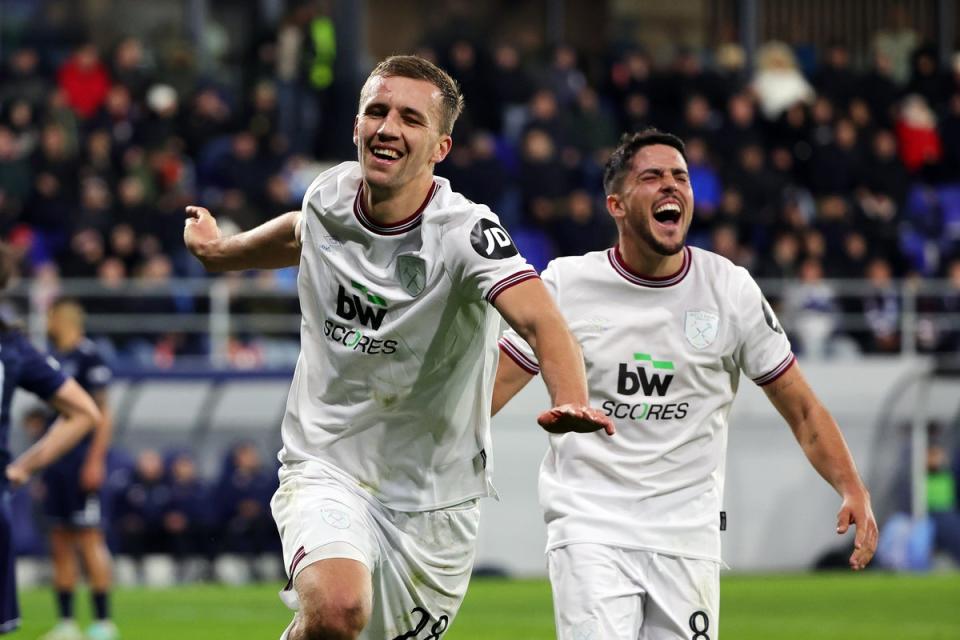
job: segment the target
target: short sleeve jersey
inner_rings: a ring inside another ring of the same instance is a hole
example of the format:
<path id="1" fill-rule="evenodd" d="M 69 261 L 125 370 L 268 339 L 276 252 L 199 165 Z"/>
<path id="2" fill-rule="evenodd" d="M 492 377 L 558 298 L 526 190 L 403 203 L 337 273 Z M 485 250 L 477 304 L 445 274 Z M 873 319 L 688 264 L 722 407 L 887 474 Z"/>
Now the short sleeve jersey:
<path id="1" fill-rule="evenodd" d="M 51 354 L 60 364 L 61 370 L 65 376 L 74 378 L 83 389 L 93 396 L 106 388 L 112 379 L 112 370 L 103 357 L 95 342 L 88 339 L 84 339 L 71 351 L 62 352 L 52 349 Z M 84 461 L 91 442 L 94 436 L 92 432 L 81 440 L 72 450 L 50 465 L 52 469 L 76 466 Z"/>
<path id="2" fill-rule="evenodd" d="M 492 304 L 505 289 L 538 275 L 518 253 L 494 213 L 452 191 L 447 181 L 437 177 L 418 212 L 389 227 L 378 223 L 365 212 L 359 163 L 349 161 L 327 171 L 314 181 L 304 198 L 301 225 L 302 248 L 298 284 L 302 315 L 301 348 L 282 426 L 283 447 L 279 456 L 284 465 L 319 465 L 342 473 L 392 509 L 414 511 L 434 509 L 491 494 L 489 416 L 493 381 L 498 357 L 496 341 L 499 320 Z"/>
<path id="3" fill-rule="evenodd" d="M 553 435 L 540 472 L 540 498 L 548 526 L 548 546 L 553 548 L 581 541 L 645 549 L 686 557 L 720 561 L 720 522 L 727 437 L 727 417 L 736 392 L 741 370 L 758 385 L 769 384 L 794 364 L 790 343 L 750 274 L 714 253 L 686 247 L 682 269 L 672 276 L 655 280 L 632 272 L 615 249 L 552 261 L 542 276 L 583 350 L 592 403 L 614 419 L 618 430 L 613 438 L 602 434 Z M 539 370 L 532 349 L 510 330 L 500 339 L 501 348 L 525 369 L 534 374 Z"/>
<path id="4" fill-rule="evenodd" d="M 51 357 L 36 350 L 23 334 L 14 330 L 7 330 L 0 333 L 0 380 L 2 380 L 2 399 L 0 399 L 0 464 L 2 469 L 11 459 L 9 448 L 9 436 L 11 424 L 11 403 L 16 388 L 20 387 L 46 400 L 52 397 L 67 380 L 59 368 L 59 364 Z"/>

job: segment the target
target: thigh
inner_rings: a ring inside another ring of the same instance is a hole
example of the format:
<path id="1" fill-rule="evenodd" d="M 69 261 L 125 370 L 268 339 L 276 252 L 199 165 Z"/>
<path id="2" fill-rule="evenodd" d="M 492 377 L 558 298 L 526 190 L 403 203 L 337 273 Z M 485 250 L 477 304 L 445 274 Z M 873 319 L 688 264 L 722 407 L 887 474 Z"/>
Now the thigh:
<path id="1" fill-rule="evenodd" d="M 44 484 L 46 489 L 45 506 L 45 514 L 53 521 L 65 527 L 72 528 L 100 527 L 102 519 L 100 492 L 96 491 L 92 492 L 85 491 L 80 488 L 80 467 L 72 464 L 65 464 L 49 470 L 44 476 Z"/>
<path id="2" fill-rule="evenodd" d="M 627 563 L 626 553 L 618 548 L 594 544 L 573 544 L 548 551 L 549 574 L 553 593 L 557 640 L 635 640 L 643 617 L 644 591 Z"/>
<path id="3" fill-rule="evenodd" d="M 363 566 L 365 572 L 371 575 L 379 557 L 379 546 L 367 504 L 351 490 L 335 479 L 306 478 L 296 475 L 285 475 L 271 502 L 271 508 L 281 538 L 284 560 L 289 580 L 280 598 L 292 609 L 299 609 L 298 595 L 300 590 L 297 581 L 300 573 L 315 564 L 332 559 L 353 561 Z M 320 575 L 327 575 L 328 571 L 320 571 Z"/>
<path id="4" fill-rule="evenodd" d="M 645 585 L 648 592 L 644 624 L 640 636 L 641 640 L 681 639 L 686 640 L 717 640 L 719 633 L 719 563 L 706 560 L 691 559 L 646 552 L 636 552 L 644 555 L 643 568 Z"/>
<path id="5" fill-rule="evenodd" d="M 382 550 L 373 578 L 374 590 L 374 606 L 369 625 L 362 637 L 371 640 L 439 640 L 453 623 L 466 592 L 473 566 L 479 521 L 479 505 L 476 500 L 459 507 L 425 512 L 409 513 L 381 510 L 376 511 L 377 530 Z"/>

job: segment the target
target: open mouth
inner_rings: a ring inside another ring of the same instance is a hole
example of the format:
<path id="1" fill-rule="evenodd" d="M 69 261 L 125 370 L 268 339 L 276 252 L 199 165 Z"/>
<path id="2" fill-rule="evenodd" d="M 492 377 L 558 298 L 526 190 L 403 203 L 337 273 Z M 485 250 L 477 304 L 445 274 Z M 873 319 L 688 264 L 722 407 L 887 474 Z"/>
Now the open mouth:
<path id="1" fill-rule="evenodd" d="M 370 149 L 373 156 L 377 159 L 386 162 L 392 162 L 400 159 L 404 155 L 396 149 L 382 146 L 375 146 Z"/>
<path id="2" fill-rule="evenodd" d="M 681 210 L 680 206 L 677 202 L 669 201 L 657 206 L 654 211 L 653 216 L 656 221 L 662 224 L 675 224 L 679 222 L 681 218 Z"/>

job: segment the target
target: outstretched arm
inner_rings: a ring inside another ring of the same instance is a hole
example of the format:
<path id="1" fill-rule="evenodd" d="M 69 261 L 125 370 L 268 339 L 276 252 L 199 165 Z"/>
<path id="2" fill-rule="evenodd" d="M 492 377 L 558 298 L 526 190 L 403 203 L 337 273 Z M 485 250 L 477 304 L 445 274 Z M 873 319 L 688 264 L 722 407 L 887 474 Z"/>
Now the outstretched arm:
<path id="1" fill-rule="evenodd" d="M 587 432 L 603 429 L 612 436 L 615 427 L 611 420 L 601 412 L 588 406 L 588 395 L 584 365 L 580 349 L 546 288 L 540 279 L 530 279 L 511 287 L 498 296 L 494 304 L 506 321 L 534 349 L 554 407 L 538 417 L 538 421 L 543 428 L 556 434 L 570 431 Z"/>
<path id="2" fill-rule="evenodd" d="M 878 543 L 878 528 L 872 509 L 869 494 L 857 471 L 853 458 L 836 422 L 814 393 L 801 372 L 798 364 L 794 363 L 780 378 L 763 388 L 771 402 L 788 423 L 806 456 L 816 470 L 844 499 L 838 515 L 837 534 L 844 534 L 852 523 L 856 528 L 855 549 L 849 560 L 852 569 L 864 569 L 873 556 Z"/>
<path id="3" fill-rule="evenodd" d="M 300 235 L 300 211 L 287 212 L 252 229 L 229 237 L 222 237 L 214 216 L 205 208 L 197 206 L 187 206 L 184 233 L 184 242 L 189 251 L 196 256 L 207 270 L 213 272 L 253 269 L 272 269 L 299 265 L 301 242 Z"/>
<path id="4" fill-rule="evenodd" d="M 59 412 L 59 416 L 43 437 L 36 442 L 6 467 L 7 480 L 16 485 L 23 484 L 35 472 L 46 467 L 69 450 L 102 419 L 101 415 L 93 399 L 74 379 L 70 378 L 65 381 L 50 400 L 50 404 Z"/>

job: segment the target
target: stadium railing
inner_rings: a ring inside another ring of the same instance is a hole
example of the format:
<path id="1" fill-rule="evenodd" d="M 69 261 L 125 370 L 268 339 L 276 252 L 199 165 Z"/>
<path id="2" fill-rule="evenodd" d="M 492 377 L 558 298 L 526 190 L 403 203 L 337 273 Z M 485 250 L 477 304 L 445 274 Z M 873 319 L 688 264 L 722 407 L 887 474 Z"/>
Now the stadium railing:
<path id="1" fill-rule="evenodd" d="M 295 283 L 291 276 L 281 279 L 269 274 L 254 274 L 237 277 L 182 279 L 154 282 L 130 280 L 109 288 L 96 280 L 65 280 L 54 283 L 23 281 L 6 296 L 7 314 L 22 318 L 33 340 L 41 345 L 45 340 L 47 307 L 57 296 L 71 296 L 88 307 L 87 333 L 115 348 L 121 364 L 149 368 L 290 369 L 297 360 L 300 320 Z M 864 280 L 825 280 L 813 282 L 761 279 L 760 285 L 804 357 L 852 357 L 876 350 L 864 344 L 873 332 L 892 333 L 896 338 L 877 350 L 885 353 L 906 355 L 954 350 L 960 326 L 960 302 L 960 290 L 945 280 L 895 280 L 880 290 Z M 149 352 L 160 339 L 174 337 L 170 358 L 153 358 Z M 244 355 L 243 346 L 255 345 L 257 353 Z M 135 357 L 146 349 L 147 357 Z"/>

